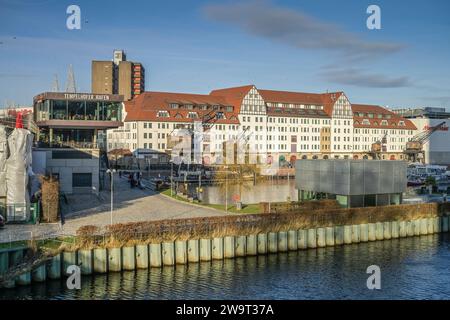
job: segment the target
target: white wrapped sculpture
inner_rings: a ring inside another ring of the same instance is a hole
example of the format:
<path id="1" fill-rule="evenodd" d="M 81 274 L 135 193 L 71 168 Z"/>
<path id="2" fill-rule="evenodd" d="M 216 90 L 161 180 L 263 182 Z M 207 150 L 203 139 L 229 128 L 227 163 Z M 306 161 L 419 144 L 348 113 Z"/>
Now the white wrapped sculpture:
<path id="1" fill-rule="evenodd" d="M 6 198 L 7 208 L 7 221 L 26 221 L 29 219 L 30 209 L 30 200 L 28 188 L 28 180 L 29 168 L 31 164 L 31 159 L 32 135 L 27 129 L 16 128 L 11 134 L 8 139 L 8 144 L 10 155 L 6 162 L 6 178 L 7 194 Z"/>
<path id="2" fill-rule="evenodd" d="M 5 126 L 1 125 L 0 126 L 0 198 L 2 198 L 6 197 L 7 192 L 6 183 L 6 161 L 9 155 L 8 150 L 7 138 L 7 134 Z"/>

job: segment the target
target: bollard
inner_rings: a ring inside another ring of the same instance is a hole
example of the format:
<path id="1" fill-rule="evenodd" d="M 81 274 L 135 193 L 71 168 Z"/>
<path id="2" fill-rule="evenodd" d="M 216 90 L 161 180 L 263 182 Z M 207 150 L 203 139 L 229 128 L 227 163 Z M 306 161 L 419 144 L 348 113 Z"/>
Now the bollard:
<path id="1" fill-rule="evenodd" d="M 193 240 L 189 240 L 188 243 L 188 262 L 199 262 L 200 260 L 200 241 L 197 239 Z"/>
<path id="2" fill-rule="evenodd" d="M 171 266 L 175 264 L 175 256 L 174 243 L 172 242 L 163 242 L 162 245 L 162 257 L 163 265 L 167 266 Z"/>
<path id="3" fill-rule="evenodd" d="M 136 270 L 135 269 L 135 258 L 136 260 L 135 252 L 135 248 L 134 246 L 131 246 L 127 247 L 123 247 L 122 250 L 122 269 L 128 271 Z"/>
<path id="4" fill-rule="evenodd" d="M 257 239 L 257 246 L 258 254 L 266 254 L 267 252 L 267 234 L 258 234 Z"/>
<path id="5" fill-rule="evenodd" d="M 88 275 L 92 274 L 93 267 L 92 254 L 92 250 L 86 249 L 84 250 L 79 250 L 78 253 L 78 264 L 80 267 L 82 276 L 83 275 Z"/>
<path id="6" fill-rule="evenodd" d="M 220 237 L 216 238 L 218 237 L 212 239 L 212 259 L 215 260 L 222 260 L 224 256 L 223 249 L 223 238 Z"/>
<path id="7" fill-rule="evenodd" d="M 360 243 L 361 239 L 360 233 L 361 227 L 360 225 L 352 225 L 351 228 L 351 242 L 354 243 Z"/>
<path id="8" fill-rule="evenodd" d="M 47 269 L 47 274 L 49 279 L 60 279 L 61 275 L 61 253 L 60 253 L 56 255 L 48 262 Z"/>
<path id="9" fill-rule="evenodd" d="M 308 248 L 316 248 L 317 246 L 317 233 L 316 229 L 308 229 L 307 232 L 307 244 Z"/>
<path id="10" fill-rule="evenodd" d="M 268 252 L 270 253 L 274 253 L 278 252 L 277 233 L 273 232 L 269 232 L 267 236 L 268 242 Z"/>
<path id="11" fill-rule="evenodd" d="M 391 239 L 391 229 L 392 227 L 390 222 L 384 222 L 383 225 L 383 239 L 387 240 Z"/>
<path id="12" fill-rule="evenodd" d="M 185 241 L 175 241 L 175 260 L 176 264 L 186 264 L 187 262 L 187 242 Z"/>
<path id="13" fill-rule="evenodd" d="M 369 225 L 367 224 L 361 224 L 360 227 L 360 241 L 363 242 L 368 242 L 369 240 Z"/>
<path id="14" fill-rule="evenodd" d="M 248 235 L 246 238 L 246 255 L 257 255 L 258 253 L 258 246 L 257 235 Z"/>
<path id="15" fill-rule="evenodd" d="M 420 220 L 420 235 L 427 235 L 428 233 L 428 220 L 427 218 L 423 218 L 421 219 Z"/>
<path id="16" fill-rule="evenodd" d="M 347 225 L 345 226 L 344 227 L 344 244 L 351 244 L 352 242 L 352 226 L 348 225 Z"/>
<path id="17" fill-rule="evenodd" d="M 235 253 L 236 257 L 242 257 L 246 255 L 246 249 L 247 237 L 245 236 L 237 236 L 235 239 Z"/>
<path id="18" fill-rule="evenodd" d="M 442 216 L 442 232 L 449 232 L 449 228 L 450 216 Z"/>
<path id="19" fill-rule="evenodd" d="M 408 237 L 414 236 L 415 234 L 415 223 L 412 221 L 407 221 L 406 224 L 406 232 Z"/>
<path id="20" fill-rule="evenodd" d="M 93 250 L 93 268 L 95 273 L 107 273 L 108 269 L 108 267 L 107 250 L 103 248 L 98 248 Z"/>
<path id="21" fill-rule="evenodd" d="M 335 245 L 340 245 L 344 244 L 344 227 L 342 226 L 335 226 L 334 235 L 335 233 Z"/>
<path id="22" fill-rule="evenodd" d="M 298 249 L 305 249 L 308 247 L 307 244 L 307 230 L 301 229 L 297 231 Z"/>
<path id="23" fill-rule="evenodd" d="M 212 252 L 211 245 L 211 240 L 209 239 L 201 239 L 200 242 L 200 260 L 203 261 L 211 261 L 211 257 Z"/>
<path id="24" fill-rule="evenodd" d="M 235 240 L 234 236 L 226 236 L 224 239 L 224 258 L 234 258 L 235 256 Z"/>
<path id="25" fill-rule="evenodd" d="M 111 272 L 120 272 L 122 269 L 122 259 L 121 248 L 108 248 L 107 252 L 108 258 L 108 270 Z"/>
<path id="26" fill-rule="evenodd" d="M 436 217 L 434 218 L 433 227 L 434 233 L 441 233 L 442 231 L 442 227 L 441 229 L 442 223 L 442 217 Z"/>
<path id="27" fill-rule="evenodd" d="M 289 231 L 288 232 L 288 250 L 298 250 L 297 233 L 297 231 L 295 230 L 291 230 Z"/>
<path id="28" fill-rule="evenodd" d="M 136 249 L 135 247 L 136 253 L 136 268 L 139 269 L 148 269 L 149 263 L 149 249 L 148 245 L 136 245 Z"/>
<path id="29" fill-rule="evenodd" d="M 384 238 L 384 224 L 381 222 L 377 222 L 375 225 L 375 230 L 376 240 L 383 240 Z"/>
<path id="30" fill-rule="evenodd" d="M 391 224 L 391 238 L 399 238 L 399 225 L 398 221 L 392 221 Z"/>
<path id="31" fill-rule="evenodd" d="M 399 236 L 400 238 L 407 237 L 408 233 L 407 235 L 407 222 L 405 221 L 401 221 L 397 224 L 399 224 Z"/>
<path id="32" fill-rule="evenodd" d="M 32 281 L 35 282 L 44 282 L 46 279 L 46 266 L 47 265 L 43 264 L 34 269 L 32 272 Z"/>
<path id="33" fill-rule="evenodd" d="M 335 244 L 335 238 L 334 231 L 334 227 L 326 227 L 325 230 L 326 236 L 325 234 L 326 241 L 326 245 L 329 246 L 334 246 Z"/>
<path id="34" fill-rule="evenodd" d="M 415 236 L 419 236 L 421 233 L 421 219 L 415 219 L 417 220 L 413 220 L 413 226 L 414 234 Z"/>
<path id="35" fill-rule="evenodd" d="M 278 231 L 278 252 L 284 252 L 288 251 L 288 233 L 284 231 L 280 231 L 279 233 Z"/>
<path id="36" fill-rule="evenodd" d="M 151 243 L 149 246 L 149 255 L 150 267 L 161 267 L 162 265 L 162 251 L 161 244 L 159 243 Z"/>
<path id="37" fill-rule="evenodd" d="M 371 241 L 375 241 L 377 240 L 376 233 L 376 224 L 374 223 L 369 223 L 368 226 L 368 240 Z"/>
<path id="38" fill-rule="evenodd" d="M 325 228 L 318 228 L 316 232 L 317 242 L 317 247 L 325 247 L 326 245 L 326 235 Z"/>
<path id="39" fill-rule="evenodd" d="M 426 219 L 427 221 L 427 234 L 433 234 L 434 232 L 434 218 L 430 218 L 432 217 Z"/>
<path id="40" fill-rule="evenodd" d="M 68 274 L 67 272 L 67 268 L 72 265 L 77 265 L 77 253 L 75 252 L 70 252 L 67 251 L 63 252 L 63 274 L 67 276 L 71 274 Z"/>

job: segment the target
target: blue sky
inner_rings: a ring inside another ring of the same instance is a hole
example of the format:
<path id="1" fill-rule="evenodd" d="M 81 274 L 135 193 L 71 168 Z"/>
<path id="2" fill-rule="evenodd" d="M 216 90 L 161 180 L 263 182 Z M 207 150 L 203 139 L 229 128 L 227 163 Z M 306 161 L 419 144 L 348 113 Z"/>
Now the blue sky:
<path id="1" fill-rule="evenodd" d="M 13 101 L 21 105 L 30 105 L 35 94 L 51 90 L 54 74 L 58 74 L 60 87 L 65 88 L 68 65 L 73 64 L 77 87 L 80 92 L 89 92 L 91 60 L 110 60 L 114 49 L 124 49 L 129 60 L 142 62 L 146 69 L 146 90 L 205 93 L 216 88 L 253 84 L 260 88 L 312 92 L 343 90 L 352 102 L 388 105 L 392 107 L 427 106 L 450 106 L 450 1 L 412 1 L 351 0 L 341 1 L 322 0 L 268 1 L 124 1 L 0 0 L 0 106 Z M 66 25 L 66 9 L 72 3 L 81 7 L 82 30 L 67 30 Z M 381 30 L 370 30 L 366 28 L 367 8 L 371 3 L 381 7 Z"/>

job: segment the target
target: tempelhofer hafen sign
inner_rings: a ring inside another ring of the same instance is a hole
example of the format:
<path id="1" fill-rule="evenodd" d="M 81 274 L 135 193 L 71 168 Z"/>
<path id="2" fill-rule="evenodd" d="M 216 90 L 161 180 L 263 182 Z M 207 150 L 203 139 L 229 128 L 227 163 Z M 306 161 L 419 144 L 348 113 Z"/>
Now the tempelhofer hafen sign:
<path id="1" fill-rule="evenodd" d="M 113 101 L 118 102 L 123 101 L 123 96 L 115 94 L 104 94 L 82 93 L 63 93 L 51 92 L 47 92 L 42 94 L 35 97 L 35 100 L 48 99 L 62 100 L 93 101 Z"/>

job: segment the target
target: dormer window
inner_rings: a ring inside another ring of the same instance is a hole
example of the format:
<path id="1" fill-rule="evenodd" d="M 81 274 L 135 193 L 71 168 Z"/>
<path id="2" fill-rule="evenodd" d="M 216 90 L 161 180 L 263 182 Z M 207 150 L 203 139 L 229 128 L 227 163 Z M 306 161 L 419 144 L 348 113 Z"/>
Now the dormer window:
<path id="1" fill-rule="evenodd" d="M 171 109 L 178 109 L 179 107 L 180 106 L 176 103 L 171 103 L 170 106 Z"/>
<path id="2" fill-rule="evenodd" d="M 383 126 L 387 126 L 388 124 L 387 120 L 382 120 L 381 125 Z"/>
<path id="3" fill-rule="evenodd" d="M 188 118 L 193 119 L 194 119 L 198 118 L 198 114 L 195 112 L 189 112 L 188 114 Z"/>
<path id="4" fill-rule="evenodd" d="M 225 119 L 225 114 L 224 116 L 223 112 L 217 112 L 216 115 L 216 119 Z"/>
<path id="5" fill-rule="evenodd" d="M 363 125 L 370 125 L 370 121 L 367 119 L 363 119 L 363 123 L 362 121 Z"/>
<path id="6" fill-rule="evenodd" d="M 405 122 L 403 121 L 399 121 L 399 126 L 405 126 Z"/>
<path id="7" fill-rule="evenodd" d="M 193 109 L 193 105 L 191 104 L 186 104 L 185 107 L 186 109 L 191 110 Z"/>
<path id="8" fill-rule="evenodd" d="M 169 112 L 167 111 L 158 111 L 157 116 L 158 117 L 169 117 Z"/>

